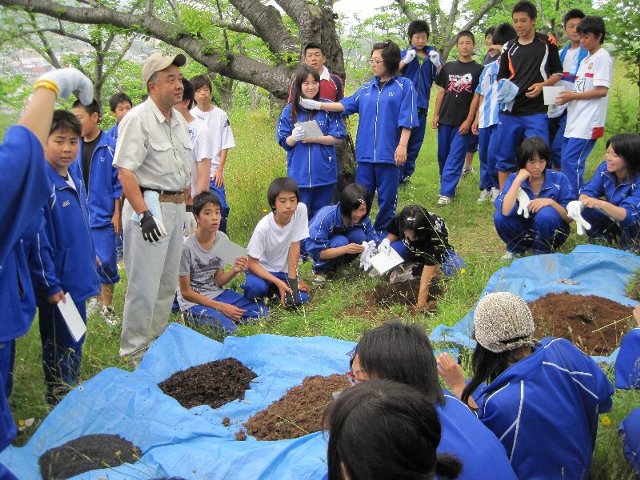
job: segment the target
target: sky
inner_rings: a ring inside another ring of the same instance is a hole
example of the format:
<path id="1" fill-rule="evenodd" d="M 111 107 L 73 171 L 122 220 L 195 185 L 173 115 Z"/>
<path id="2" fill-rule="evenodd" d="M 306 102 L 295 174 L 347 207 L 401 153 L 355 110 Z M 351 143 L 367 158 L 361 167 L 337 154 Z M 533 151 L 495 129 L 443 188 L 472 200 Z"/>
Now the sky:
<path id="1" fill-rule="evenodd" d="M 362 18 L 366 18 L 373 15 L 377 7 L 393 3 L 393 0 L 338 0 L 334 5 L 334 11 L 340 14 L 344 14 L 345 17 L 357 13 Z"/>

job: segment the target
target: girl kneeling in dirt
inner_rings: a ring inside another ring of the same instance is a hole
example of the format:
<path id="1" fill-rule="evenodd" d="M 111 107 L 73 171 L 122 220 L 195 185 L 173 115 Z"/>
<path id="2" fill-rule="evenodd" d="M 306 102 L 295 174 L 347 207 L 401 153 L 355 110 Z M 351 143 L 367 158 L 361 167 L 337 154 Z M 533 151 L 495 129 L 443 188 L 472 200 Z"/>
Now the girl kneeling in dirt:
<path id="1" fill-rule="evenodd" d="M 428 300 L 429 286 L 432 279 L 438 271 L 442 271 L 447 277 L 466 267 L 465 263 L 448 242 L 448 233 L 444 220 L 435 214 L 427 211 L 419 205 L 408 205 L 391 222 L 388 227 L 388 234 L 379 245 L 378 250 L 389 254 L 392 247 L 406 262 L 414 262 L 423 265 L 415 310 L 433 312 L 437 307 L 435 300 Z"/>
<path id="2" fill-rule="evenodd" d="M 189 320 L 221 329 L 227 334 L 233 333 L 237 328 L 237 323 L 243 323 L 268 314 L 268 308 L 261 303 L 252 301 L 232 290 L 223 288 L 230 280 L 247 269 L 247 257 L 239 257 L 234 260 L 233 268 L 225 272 L 225 258 L 224 249 L 230 242 L 226 234 L 218 230 L 222 219 L 220 199 L 208 191 L 194 197 L 193 204 L 197 227 L 195 233 L 185 239 L 179 269 L 179 282 L 178 301 L 181 309 Z"/>
<path id="3" fill-rule="evenodd" d="M 439 372 L 453 393 L 477 412 L 479 419 L 500 439 L 506 450 L 518 478 L 588 478 L 590 469 L 598 424 L 598 414 L 611 410 L 614 388 L 596 362 L 566 339 L 548 337 L 538 343 L 533 340 L 535 327 L 531 312 L 526 302 L 514 293 L 500 292 L 486 295 L 477 304 L 474 315 L 474 327 L 477 344 L 472 357 L 473 378 L 466 385 L 461 367 L 445 352 L 438 357 Z"/>
<path id="4" fill-rule="evenodd" d="M 305 241 L 305 250 L 313 259 L 314 283 L 323 283 L 329 275 L 335 274 L 337 268 L 354 260 L 364 249 L 363 242 L 370 243 L 373 247 L 376 242 L 376 234 L 369 217 L 371 201 L 365 188 L 355 183 L 348 185 L 341 193 L 338 205 L 322 207 L 309 222 L 309 236 Z"/>
<path id="5" fill-rule="evenodd" d="M 464 464 L 459 479 L 467 479 L 489 478 L 496 479 L 516 479 L 515 475 L 503 447 L 493 433 L 482 424 L 470 409 L 449 392 L 443 390 L 439 384 L 436 360 L 431 344 L 422 328 L 416 324 L 408 325 L 398 321 L 391 321 L 365 333 L 355 348 L 349 376 L 352 383 L 384 379 L 411 385 L 427 396 L 436 409 L 442 428 L 442 436 L 437 452 L 454 454 Z"/>

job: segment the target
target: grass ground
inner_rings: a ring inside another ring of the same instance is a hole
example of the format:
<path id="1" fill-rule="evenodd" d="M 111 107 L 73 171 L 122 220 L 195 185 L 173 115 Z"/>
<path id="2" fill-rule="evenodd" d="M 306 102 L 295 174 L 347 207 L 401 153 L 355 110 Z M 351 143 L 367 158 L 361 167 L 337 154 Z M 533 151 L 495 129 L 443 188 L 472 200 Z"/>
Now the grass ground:
<path id="1" fill-rule="evenodd" d="M 312 291 L 312 301 L 300 312 L 290 312 L 276 308 L 268 319 L 253 325 L 240 327 L 238 335 L 271 333 L 294 336 L 324 335 L 355 341 L 364 331 L 394 317 L 420 323 L 428 330 L 441 323 L 453 325 L 471 309 L 491 275 L 503 265 L 500 260 L 504 246 L 495 232 L 492 221 L 493 206 L 489 203 L 478 204 L 478 159 L 474 160 L 476 172 L 462 179 L 455 201 L 447 207 L 437 207 L 435 203 L 439 185 L 436 156 L 436 135 L 429 127 L 412 182 L 400 188 L 399 207 L 412 203 L 419 203 L 443 216 L 448 227 L 452 244 L 468 264 L 467 272 L 452 278 L 435 316 L 413 315 L 403 305 L 381 310 L 366 305 L 365 295 L 377 282 L 353 268 L 348 268 L 338 279 Z M 231 152 L 226 173 L 228 199 L 232 208 L 229 224 L 230 236 L 239 244 L 246 245 L 257 221 L 267 212 L 266 188 L 272 177 L 284 175 L 286 170 L 284 153 L 274 141 L 274 119 L 264 110 L 231 112 L 231 118 L 237 145 Z M 24 444 L 50 410 L 44 401 L 44 388 L 40 357 L 41 348 L 36 319 L 29 333 L 18 341 L 15 374 L 15 387 L 11 402 L 15 418 L 20 422 L 32 418 L 36 421 L 19 435 L 17 443 Z M 618 423 L 632 408 L 640 403 L 640 395 L 635 392 L 617 392 L 614 398 L 614 410 L 608 415 L 601 418 L 592 478 L 631 478 L 620 451 L 617 430 Z M 89 320 L 81 373 L 82 379 L 88 379 L 110 365 L 131 370 L 131 364 L 118 358 L 119 328 L 106 325 L 100 318 L 91 316 Z M 610 102 L 610 118 L 616 118 L 616 109 L 637 105 L 637 88 L 617 73 L 614 88 L 624 93 L 625 102 Z M 588 161 L 587 179 L 604 156 L 604 143 L 601 139 Z M 123 271 L 123 280 L 116 286 L 115 305 L 117 312 L 121 313 L 126 281 Z M 562 248 L 563 252 L 571 251 L 580 240 L 574 233 Z M 301 269 L 301 275 L 310 281 L 310 267 L 307 262 Z M 215 336 L 213 332 L 200 329 L 202 333 Z M 350 127 L 355 134 L 355 121 Z"/>

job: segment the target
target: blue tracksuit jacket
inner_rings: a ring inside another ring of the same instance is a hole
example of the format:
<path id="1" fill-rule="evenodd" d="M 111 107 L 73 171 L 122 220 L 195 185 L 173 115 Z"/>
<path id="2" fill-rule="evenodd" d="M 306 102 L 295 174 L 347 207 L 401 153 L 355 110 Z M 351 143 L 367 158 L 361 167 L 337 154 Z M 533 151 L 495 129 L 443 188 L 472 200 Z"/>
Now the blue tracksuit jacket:
<path id="1" fill-rule="evenodd" d="M 93 152 L 88 179 L 88 189 L 89 227 L 94 228 L 109 226 L 114 212 L 114 201 L 122 196 L 122 188 L 118 179 L 118 169 L 112 165 L 115 148 L 115 141 L 105 132 L 101 132 L 99 141 Z M 82 169 L 82 142 L 81 142 L 78 156 L 72 168 L 77 169 L 80 177 L 84 179 Z"/>
<path id="2" fill-rule="evenodd" d="M 567 178 L 563 173 L 547 168 L 544 172 L 544 181 L 537 198 L 531 189 L 528 180 L 522 182 L 521 187 L 527 194 L 531 200 L 538 198 L 548 198 L 552 199 L 565 208 L 569 202 L 576 199 L 576 197 Z M 494 203 L 497 210 L 502 212 L 502 203 L 506 194 L 509 190 L 518 172 L 510 174 L 500 194 Z M 508 215 L 516 214 L 518 207 L 518 202 L 516 201 L 512 210 Z"/>
<path id="3" fill-rule="evenodd" d="M 640 389 L 640 326 L 629 331 L 621 340 L 618 354 L 615 361 L 615 384 L 616 388 L 625 389 Z"/>
<path id="4" fill-rule="evenodd" d="M 114 126 L 109 129 L 109 130 L 105 133 L 113 140 L 114 146 L 116 142 L 118 137 L 118 124 L 117 122 Z"/>
<path id="5" fill-rule="evenodd" d="M 76 170 L 68 169 L 77 189 L 69 186 L 66 182 L 51 166 L 47 164 L 49 178 L 55 189 L 55 200 L 44 209 L 45 224 L 39 236 L 39 242 L 34 242 L 31 258 L 31 270 L 36 289 L 38 302 L 45 303 L 47 297 L 61 290 L 68 292 L 77 303 L 97 294 L 100 290 L 94 249 L 89 230 L 87 202 L 81 179 Z"/>
<path id="6" fill-rule="evenodd" d="M 432 85 L 437 79 L 437 68 L 431 62 L 428 56 L 431 51 L 436 49 L 432 46 L 428 46 L 424 48 L 427 56 L 421 63 L 417 57 L 404 67 L 402 72 L 402 76 L 410 79 L 414 86 L 417 96 L 417 108 L 427 110 L 429 106 L 430 93 Z M 401 58 L 404 58 L 407 51 L 406 49 L 401 51 Z"/>
<path id="7" fill-rule="evenodd" d="M 356 145 L 356 162 L 395 164 L 395 151 L 398 145 L 402 128 L 410 129 L 418 126 L 417 105 L 417 96 L 412 82 L 408 78 L 396 76 L 392 78 L 380 89 L 378 76 L 361 86 L 352 96 L 345 98 L 340 101 L 345 106 L 344 117 L 358 112 L 360 119 L 358 126 Z"/>

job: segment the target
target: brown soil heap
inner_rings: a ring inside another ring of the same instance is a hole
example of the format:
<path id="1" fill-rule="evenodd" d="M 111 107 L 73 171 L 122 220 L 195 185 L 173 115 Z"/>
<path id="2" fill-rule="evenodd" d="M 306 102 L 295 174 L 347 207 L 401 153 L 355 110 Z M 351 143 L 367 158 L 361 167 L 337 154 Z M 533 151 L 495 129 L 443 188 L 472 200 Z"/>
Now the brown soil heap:
<path id="1" fill-rule="evenodd" d="M 117 435 L 107 434 L 94 434 L 80 437 L 45 452 L 39 459 L 40 472 L 44 480 L 65 479 L 93 470 L 119 466 L 124 463 L 133 463 L 139 459 L 141 455 L 140 449 L 127 440 Z"/>
<path id="2" fill-rule="evenodd" d="M 582 296 L 565 293 L 552 293 L 544 296 L 529 304 L 536 326 L 535 337 L 540 338 L 548 336 L 563 337 L 568 339 L 589 355 L 610 355 L 618 346 L 621 338 L 630 328 L 632 307 L 625 306 L 611 300 L 593 295 Z"/>
<path id="3" fill-rule="evenodd" d="M 327 377 L 319 376 L 311 376 L 304 379 L 302 385 L 291 388 L 283 397 L 252 417 L 244 424 L 249 434 L 260 440 L 277 440 L 302 437 L 307 434 L 322 430 L 323 426 L 322 422 L 324 411 L 331 401 L 333 393 L 343 390 L 349 386 L 345 375 L 334 374 Z"/>
<path id="4" fill-rule="evenodd" d="M 213 361 L 178 372 L 159 384 L 160 389 L 166 394 L 173 397 L 185 408 L 190 408 L 201 405 L 208 405 L 212 408 L 217 408 L 231 401 L 238 399 L 244 399 L 245 392 L 249 387 L 251 381 L 256 378 L 256 374 L 235 358 L 226 358 L 221 360 Z"/>
<path id="5" fill-rule="evenodd" d="M 388 282 L 384 282 L 379 284 L 374 288 L 373 292 L 367 295 L 367 303 L 372 303 L 384 307 L 391 305 L 398 304 L 412 306 L 416 305 L 420 282 L 420 277 L 394 284 Z M 444 282 L 442 278 L 433 278 L 430 283 L 428 300 L 435 300 L 438 296 L 442 294 L 444 287 Z"/>

